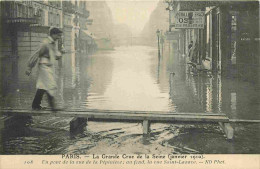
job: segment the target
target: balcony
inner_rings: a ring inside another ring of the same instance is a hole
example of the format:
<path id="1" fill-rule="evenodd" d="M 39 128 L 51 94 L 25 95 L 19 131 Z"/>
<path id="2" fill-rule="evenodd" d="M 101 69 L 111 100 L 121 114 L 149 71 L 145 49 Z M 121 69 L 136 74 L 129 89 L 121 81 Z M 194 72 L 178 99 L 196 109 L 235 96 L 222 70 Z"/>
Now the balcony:
<path id="1" fill-rule="evenodd" d="M 41 14 L 40 9 L 36 9 L 31 6 L 27 6 L 23 4 L 12 1 L 13 2 L 4 2 L 0 5 L 2 5 L 1 15 L 4 23 L 11 24 L 19 23 L 22 24 L 28 24 L 28 25 L 32 24 L 36 24 L 40 21 L 41 17 Z"/>
<path id="2" fill-rule="evenodd" d="M 5 23 L 10 24 L 18 23 L 27 24 L 37 24 L 38 22 L 38 18 L 6 18 L 5 21 Z"/>

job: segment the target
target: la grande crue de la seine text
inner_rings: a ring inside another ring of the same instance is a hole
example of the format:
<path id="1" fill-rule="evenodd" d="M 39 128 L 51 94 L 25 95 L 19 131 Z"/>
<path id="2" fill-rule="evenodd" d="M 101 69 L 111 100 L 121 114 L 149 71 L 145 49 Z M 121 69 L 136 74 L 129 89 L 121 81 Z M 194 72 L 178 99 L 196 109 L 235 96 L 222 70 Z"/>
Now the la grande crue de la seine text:
<path id="1" fill-rule="evenodd" d="M 105 154 L 100 155 L 94 154 L 89 156 L 90 157 L 92 156 L 93 159 L 128 159 L 170 159 L 168 160 L 177 159 L 195 159 L 193 160 L 200 159 L 204 159 L 203 155 L 183 155 L 169 154 L 165 155 L 151 154 L 140 154 L 134 155 L 124 154 L 120 155 L 116 154 L 111 155 Z M 63 154 L 62 157 L 64 159 L 79 159 L 81 158 L 80 155 Z"/>

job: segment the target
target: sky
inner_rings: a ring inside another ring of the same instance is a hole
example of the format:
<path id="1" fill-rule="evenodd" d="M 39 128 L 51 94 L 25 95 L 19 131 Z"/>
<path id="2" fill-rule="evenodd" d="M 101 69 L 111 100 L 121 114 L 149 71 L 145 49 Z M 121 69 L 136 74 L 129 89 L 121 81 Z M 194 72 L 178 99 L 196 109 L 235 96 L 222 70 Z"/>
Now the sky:
<path id="1" fill-rule="evenodd" d="M 112 12 L 113 19 L 115 24 L 123 23 L 128 25 L 132 32 L 132 33 L 136 35 L 141 32 L 144 27 L 144 26 L 149 19 L 151 13 L 156 7 L 159 0 L 129 0 L 125 1 L 119 0 L 106 0 L 108 5 L 110 8 Z"/>

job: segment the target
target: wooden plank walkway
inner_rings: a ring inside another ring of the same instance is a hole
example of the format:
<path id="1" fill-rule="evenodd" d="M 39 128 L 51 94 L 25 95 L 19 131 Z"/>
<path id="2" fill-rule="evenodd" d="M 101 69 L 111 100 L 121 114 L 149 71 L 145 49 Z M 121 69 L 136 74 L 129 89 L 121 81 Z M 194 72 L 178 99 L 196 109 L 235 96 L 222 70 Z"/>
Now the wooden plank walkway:
<path id="1" fill-rule="evenodd" d="M 233 138 L 233 130 L 231 126 L 226 124 L 229 124 L 229 118 L 225 114 L 203 113 L 181 113 L 162 111 L 135 111 L 113 110 L 101 110 L 93 109 L 81 110 L 77 109 L 71 110 L 67 109 L 54 112 L 47 110 L 35 111 L 31 110 L 19 109 L 0 109 L 0 115 L 13 116 L 21 115 L 24 116 L 47 116 L 66 117 L 70 117 L 75 118 L 71 122 L 71 128 L 77 128 L 77 126 L 82 126 L 82 124 L 87 122 L 85 119 L 93 121 L 107 121 L 111 120 L 124 121 L 139 121 L 143 122 L 143 133 L 147 135 L 150 131 L 150 126 L 151 122 L 161 122 L 165 123 L 184 122 L 198 122 L 219 123 L 229 140 Z"/>

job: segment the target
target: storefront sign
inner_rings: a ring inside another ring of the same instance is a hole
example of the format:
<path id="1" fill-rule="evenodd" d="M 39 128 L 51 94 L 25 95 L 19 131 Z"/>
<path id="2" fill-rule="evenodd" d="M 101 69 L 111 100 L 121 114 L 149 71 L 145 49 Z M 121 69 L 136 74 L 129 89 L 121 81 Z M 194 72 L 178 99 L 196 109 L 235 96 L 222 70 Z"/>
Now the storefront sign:
<path id="1" fill-rule="evenodd" d="M 187 29 L 196 28 L 203 29 L 204 27 L 204 11 L 177 11 L 179 12 L 172 13 L 173 17 L 171 17 L 171 26 L 177 29 L 182 29 L 180 28 Z"/>

